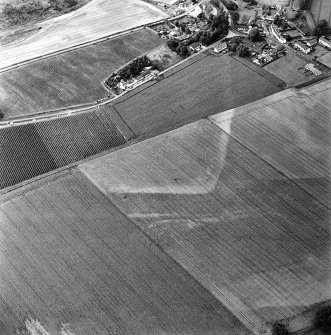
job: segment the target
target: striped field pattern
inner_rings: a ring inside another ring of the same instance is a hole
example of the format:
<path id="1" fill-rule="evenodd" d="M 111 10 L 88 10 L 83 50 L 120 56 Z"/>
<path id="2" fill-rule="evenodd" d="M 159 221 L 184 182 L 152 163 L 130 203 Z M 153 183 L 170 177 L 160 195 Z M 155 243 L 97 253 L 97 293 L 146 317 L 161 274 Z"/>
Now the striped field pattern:
<path id="1" fill-rule="evenodd" d="M 256 334 L 268 329 L 273 321 L 292 318 L 308 310 L 314 305 L 331 299 L 330 236 L 329 180 L 326 167 L 330 145 L 326 139 L 329 117 L 319 103 L 309 105 L 308 88 L 300 93 L 289 90 L 214 117 L 213 121 L 203 120 L 80 165 L 80 169 L 103 193 L 185 269 L 227 307 L 249 328 Z M 312 95 L 331 84 L 325 81 L 321 86 L 311 90 Z M 292 118 L 296 118 L 296 129 Z M 288 169 L 293 164 L 293 170 Z"/>
<path id="2" fill-rule="evenodd" d="M 114 106 L 119 114 L 137 136 L 146 137 L 154 136 L 209 116 L 262 98 L 282 90 L 280 86 L 282 81 L 266 71 L 253 64 L 240 61 L 227 55 L 216 57 L 204 54 L 200 54 L 184 63 L 166 72 L 162 80 L 149 82 L 121 97 L 114 102 Z"/>
<path id="3" fill-rule="evenodd" d="M 330 208 L 331 204 L 330 192 L 331 188 L 330 171 L 330 148 L 331 128 L 330 130 L 331 80 L 303 90 L 299 95 L 294 93 L 286 97 L 279 93 L 279 100 L 271 102 L 265 99 L 253 104 L 248 108 L 243 107 L 210 117 L 216 124 L 255 153 L 264 159 L 302 187 L 319 201 Z"/>
<path id="4" fill-rule="evenodd" d="M 174 261 L 159 248 L 132 222 L 117 209 L 78 171 L 69 172 L 65 171 L 0 197 L 0 262 L 0 295 L 1 335 L 92 335 L 160 335 L 186 334 L 193 335 L 249 335 L 248 330 L 218 301 Z M 26 329 L 30 331 L 19 333 L 15 330 Z"/>
<path id="5" fill-rule="evenodd" d="M 126 34 L 122 36 L 67 52 L 56 55 L 30 63 L 0 74 L 0 102 L 2 111 L 7 118 L 12 118 L 29 115 L 71 106 L 92 103 L 112 95 L 103 85 L 104 81 L 117 69 L 138 56 L 162 44 L 164 40 L 160 39 L 157 35 L 145 28 L 138 31 Z"/>
<path id="6" fill-rule="evenodd" d="M 110 113 L 103 111 L 92 110 L 92 111 L 72 116 L 59 118 L 23 125 L 0 129 L 0 188 L 11 186 L 23 181 L 58 168 L 118 146 L 125 144 L 126 140 L 113 122 Z"/>

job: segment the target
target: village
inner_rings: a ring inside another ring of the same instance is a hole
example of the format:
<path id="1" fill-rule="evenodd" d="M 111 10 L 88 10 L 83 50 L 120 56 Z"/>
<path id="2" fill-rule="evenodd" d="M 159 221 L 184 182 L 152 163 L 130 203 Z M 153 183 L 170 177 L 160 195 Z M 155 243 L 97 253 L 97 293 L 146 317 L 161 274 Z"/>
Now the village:
<path id="1" fill-rule="evenodd" d="M 327 23 L 321 22 L 312 28 L 310 14 L 303 11 L 299 8 L 298 1 L 294 0 L 283 1 L 282 4 L 268 5 L 268 1 L 242 0 L 205 0 L 198 3 L 193 0 L 186 0 L 163 4 L 174 17 L 163 22 L 149 26 L 162 38 L 167 40 L 168 46 L 182 56 L 187 57 L 197 52 L 201 52 L 208 48 L 216 54 L 223 54 L 228 53 L 246 58 L 255 64 L 278 76 L 286 78 L 287 67 L 291 66 L 291 72 L 296 74 L 296 82 L 306 79 L 302 76 L 309 77 L 317 77 L 330 75 L 331 36 L 328 29 Z M 202 38 L 210 28 L 213 19 L 221 13 L 227 13 L 229 20 L 229 32 L 211 40 Z"/>
<path id="2" fill-rule="evenodd" d="M 331 41 L 327 34 L 318 36 L 314 36 L 300 10 L 293 9 L 293 1 L 289 1 L 290 6 L 261 4 L 253 0 L 204 0 L 198 3 L 194 0 L 179 1 L 161 5 L 173 14 L 171 18 L 152 24 L 147 27 L 165 41 L 169 49 L 184 59 L 196 53 L 207 51 L 221 56 L 228 53 L 232 56 L 242 57 L 266 70 L 290 85 L 301 83 L 316 77 L 330 76 L 331 72 L 329 63 L 324 64 L 319 61 L 319 57 L 331 55 Z M 128 78 L 121 78 L 110 86 L 114 94 L 118 94 L 134 88 L 149 80 L 157 79 L 160 71 L 157 67 L 147 66 L 134 75 Z M 323 33 L 328 32 L 328 26 L 321 27 Z"/>

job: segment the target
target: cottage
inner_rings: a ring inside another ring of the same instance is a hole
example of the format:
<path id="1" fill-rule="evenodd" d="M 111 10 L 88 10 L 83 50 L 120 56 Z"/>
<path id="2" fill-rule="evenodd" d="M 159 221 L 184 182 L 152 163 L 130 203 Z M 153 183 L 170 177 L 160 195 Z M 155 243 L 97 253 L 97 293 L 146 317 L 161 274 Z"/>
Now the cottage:
<path id="1" fill-rule="evenodd" d="M 305 65 L 304 68 L 309 71 L 313 73 L 315 76 L 319 76 L 322 75 L 322 72 L 313 65 L 315 64 L 309 63 Z"/>
<path id="2" fill-rule="evenodd" d="M 320 44 L 325 47 L 329 49 L 331 49 L 331 41 L 327 39 L 323 36 L 319 38 L 319 44 Z"/>
<path id="3" fill-rule="evenodd" d="M 317 45 L 318 42 L 317 39 L 313 39 L 309 41 L 307 41 L 307 45 L 308 47 L 312 47 L 316 45 Z"/>
<path id="4" fill-rule="evenodd" d="M 306 54 L 307 54 L 311 52 L 311 48 L 310 48 L 301 42 L 299 41 L 298 41 L 293 45 L 296 47 L 301 51 Z"/>
<path id="5" fill-rule="evenodd" d="M 227 50 L 227 44 L 224 42 L 218 45 L 214 48 L 214 52 L 219 53 L 223 52 L 223 51 Z"/>
<path id="6" fill-rule="evenodd" d="M 188 47 L 191 52 L 197 52 L 201 50 L 202 48 L 201 44 L 199 43 L 201 42 L 196 42 L 192 44 L 188 46 Z"/>

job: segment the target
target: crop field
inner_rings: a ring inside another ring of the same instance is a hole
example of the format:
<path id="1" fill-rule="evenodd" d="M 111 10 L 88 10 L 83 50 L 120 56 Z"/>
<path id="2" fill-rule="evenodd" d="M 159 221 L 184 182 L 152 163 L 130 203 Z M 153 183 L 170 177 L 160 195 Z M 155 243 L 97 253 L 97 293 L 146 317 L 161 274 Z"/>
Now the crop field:
<path id="1" fill-rule="evenodd" d="M 79 169 L 122 211 L 232 312 L 251 330 L 255 332 L 268 329 L 268 324 L 277 320 L 295 317 L 320 302 L 331 299 L 329 210 L 327 189 L 330 185 L 327 168 L 330 149 L 328 125 L 330 121 L 327 110 L 319 103 L 309 103 L 309 89 L 300 93 L 289 90 L 264 99 L 264 106 L 254 103 L 218 115 L 209 120 L 202 120 L 80 165 Z M 320 86 L 315 93 L 322 90 Z"/>
<path id="2" fill-rule="evenodd" d="M 0 129 L 0 188 L 3 188 L 14 185 L 20 182 L 69 164 L 109 149 L 122 145 L 126 143 L 126 139 L 117 127 L 112 120 L 112 115 L 106 110 L 102 111 L 93 111 L 68 117 L 65 117 Z"/>
<path id="3" fill-rule="evenodd" d="M 217 335 L 228 334 L 249 335 L 248 330 L 219 302 L 172 259 L 158 247 L 134 224 L 117 209 L 78 171 L 62 173 L 6 195 L 0 198 L 0 230 L 2 238 L 0 244 L 1 266 L 0 272 L 1 284 L 0 292 L 1 334 L 21 334 L 32 335 L 39 334 L 56 335 L 63 334 L 67 335 L 116 334 L 121 335 L 188 334 L 193 335 L 210 334 Z M 29 328 L 29 332 L 23 332 L 24 328 Z"/>
<path id="4" fill-rule="evenodd" d="M 331 209 L 331 200 L 330 196 L 331 184 L 329 172 L 330 168 L 330 137 L 331 133 L 329 125 L 331 121 L 329 112 L 331 104 L 331 80 L 313 86 L 313 87 L 302 90 L 300 94 L 294 93 L 288 96 L 284 96 L 279 92 L 279 100 L 264 99 L 253 104 L 248 108 L 244 106 L 236 110 L 227 112 L 223 115 L 217 115 L 212 117 L 218 125 L 251 150 L 260 156 L 298 184 L 317 199 L 321 203 Z M 236 117 L 236 122 L 232 123 L 232 118 L 244 110 L 246 114 Z"/>
<path id="5" fill-rule="evenodd" d="M 315 21 L 315 23 L 317 23 L 322 19 L 326 19 L 330 26 L 331 20 L 331 10 L 330 1 L 328 0 L 312 0 L 310 9 Z"/>
<path id="6" fill-rule="evenodd" d="M 19 116 L 33 114 L 79 104 L 90 103 L 108 96 L 113 95 L 105 89 L 102 84 L 113 71 L 138 56 L 162 44 L 163 40 L 148 30 L 144 29 L 94 45 L 88 46 L 69 52 L 64 53 L 31 63 L 12 70 L 0 73 L 0 107 L 7 118 L 13 118 Z"/>
<path id="7" fill-rule="evenodd" d="M 331 68 L 331 52 L 327 52 L 326 54 L 318 58 L 318 61 L 327 66 L 330 68 Z"/>
<path id="8" fill-rule="evenodd" d="M 289 87 L 307 81 L 311 80 L 314 76 L 306 76 L 297 69 L 304 66 L 307 62 L 302 59 L 298 57 L 293 53 L 288 53 L 288 54 L 264 66 L 264 69 L 268 71 L 276 76 L 286 82 Z"/>
<path id="9" fill-rule="evenodd" d="M 43 24 L 43 29 L 38 33 L 21 43 L 12 45 L 2 46 L 1 51 L 0 68 L 2 68 L 61 50 L 68 48 L 106 36 L 120 32 L 167 17 L 165 13 L 153 6 L 140 0 L 93 0 L 88 4 L 73 12 L 45 22 Z"/>
<path id="10" fill-rule="evenodd" d="M 161 81 L 146 84 L 117 100 L 114 107 L 128 125 L 137 136 L 152 136 L 211 115 L 261 98 L 281 90 L 276 83 L 268 78 L 269 73 L 261 68 L 255 71 L 254 67 L 250 68 L 229 56 L 215 57 L 202 54 L 188 62 L 169 71 Z"/>

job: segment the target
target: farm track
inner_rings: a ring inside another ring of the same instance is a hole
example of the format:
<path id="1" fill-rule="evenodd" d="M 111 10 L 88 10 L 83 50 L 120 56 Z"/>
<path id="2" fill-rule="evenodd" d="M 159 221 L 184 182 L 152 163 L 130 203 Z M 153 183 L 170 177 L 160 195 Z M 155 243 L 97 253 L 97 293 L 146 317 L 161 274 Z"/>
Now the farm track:
<path id="1" fill-rule="evenodd" d="M 0 248 L 2 263 L 0 274 L 2 281 L 0 296 L 3 329 L 8 330 L 7 334 L 14 334 L 28 315 L 38 319 L 48 332 L 52 335 L 58 334 L 61 323 L 69 323 L 70 330 L 75 334 L 91 334 L 94 330 L 99 334 L 108 334 L 110 330 L 119 334 L 153 334 L 157 333 L 172 334 L 176 332 L 195 334 L 224 334 L 224 330 L 230 334 L 247 334 L 247 330 L 209 293 L 202 287 L 126 218 L 84 177 L 77 172 L 63 174 L 45 183 L 27 188 L 21 195 L 1 200 L 0 209 L 0 229 L 7 242 L 1 242 Z M 4 306 L 11 306 L 7 311 Z"/>
<path id="2" fill-rule="evenodd" d="M 289 320 L 291 329 L 299 330 L 310 325 L 311 320 L 300 316 L 317 304 L 330 299 L 329 252 L 330 243 L 329 224 L 330 211 L 328 190 L 330 183 L 328 172 L 328 157 L 330 149 L 328 124 L 329 116 L 323 104 L 315 102 L 320 94 L 328 94 L 330 80 L 299 91 L 295 90 L 286 91 L 254 103 L 230 111 L 213 116 L 210 121 L 200 121 L 80 165 L 80 170 L 117 206 L 173 258 L 228 308 L 251 330 L 257 334 L 275 320 Z"/>

